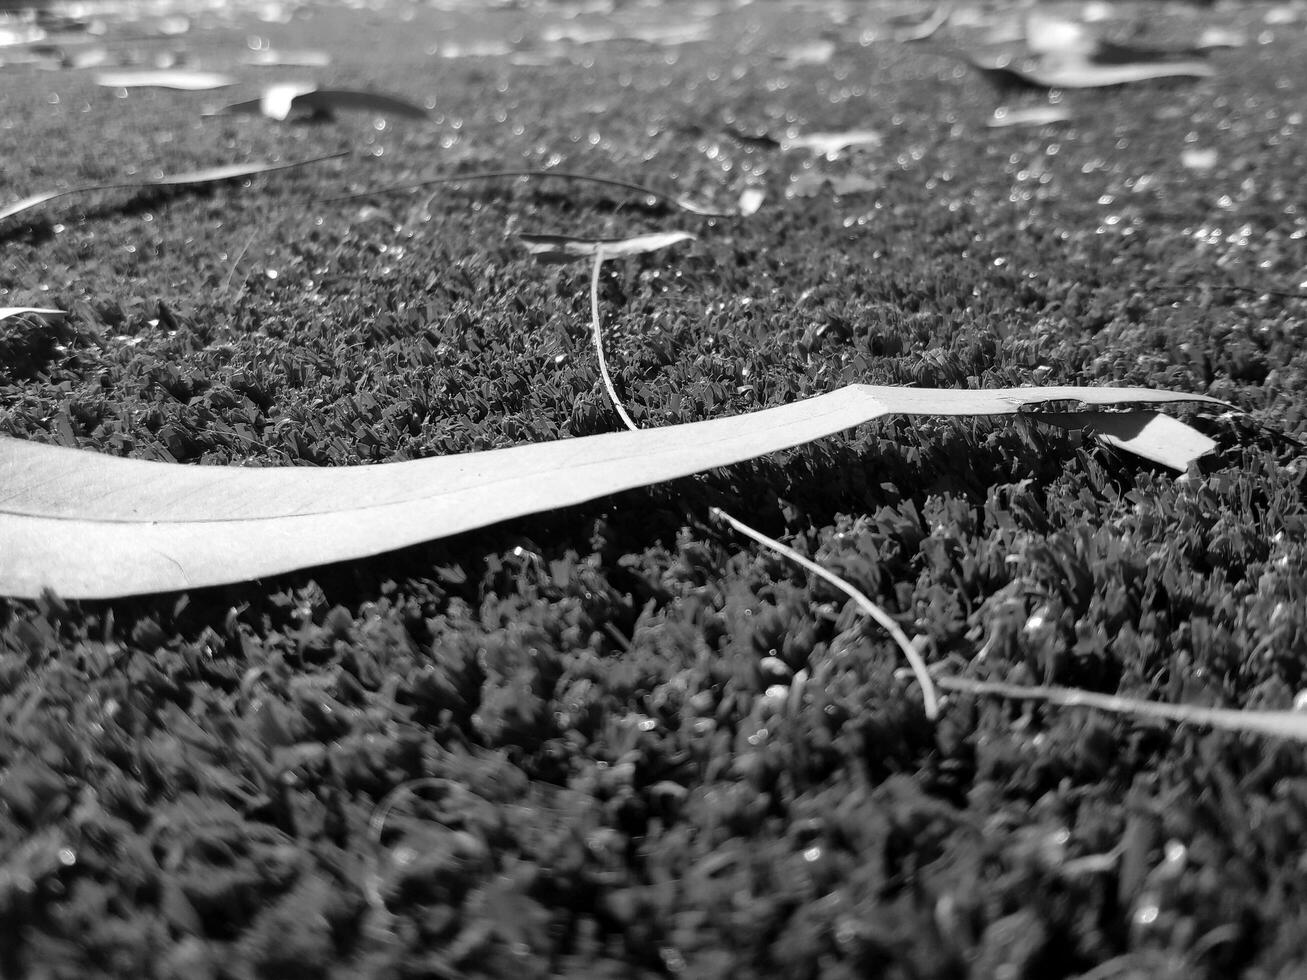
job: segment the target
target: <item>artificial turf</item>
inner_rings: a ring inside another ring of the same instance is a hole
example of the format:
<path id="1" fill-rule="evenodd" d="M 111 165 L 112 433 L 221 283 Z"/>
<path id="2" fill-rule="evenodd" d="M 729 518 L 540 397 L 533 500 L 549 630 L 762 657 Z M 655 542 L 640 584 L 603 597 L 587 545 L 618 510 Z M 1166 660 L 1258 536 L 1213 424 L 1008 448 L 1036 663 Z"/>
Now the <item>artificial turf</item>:
<path id="1" fill-rule="evenodd" d="M 698 240 L 661 254 L 608 263 L 601 290 L 610 369 L 636 423 L 656 426 L 783 403 L 853 382 L 954 386 L 1129 383 L 1215 394 L 1241 411 L 1189 419 L 1220 447 L 1182 477 L 1028 420 L 882 422 L 769 458 L 375 558 L 222 588 L 109 602 L 0 601 L 0 975 L 18 977 L 842 977 L 1299 976 L 1307 967 L 1307 768 L 1300 745 L 954 695 L 932 725 L 893 644 L 830 588 L 707 519 L 718 505 L 834 569 L 892 611 L 933 663 L 976 678 L 1062 684 L 1180 703 L 1285 709 L 1307 684 L 1304 311 L 1307 34 L 1279 8 L 1116 7 L 1173 44 L 1216 24 L 1243 31 L 1244 46 L 1212 55 L 1216 78 L 1064 95 L 1069 125 L 988 130 L 999 95 L 942 47 L 976 36 L 965 21 L 932 45 L 895 44 L 878 5 L 757 1 L 744 4 L 302 7 L 284 24 L 241 11 L 163 40 L 114 12 L 104 44 L 141 63 L 175 51 L 202 68 L 231 68 L 249 44 L 330 50 L 325 70 L 236 68 L 241 87 L 214 93 L 98 89 L 88 70 L 0 67 L 4 202 L 61 186 L 350 149 L 344 160 L 218 187 L 68 198 L 0 226 L 0 303 L 71 310 L 59 329 L 0 323 L 0 431 L 11 436 L 187 465 L 364 465 L 611 431 L 619 426 L 587 342 L 587 268 L 535 264 L 511 232 L 623 235 L 684 228 Z M 201 115 L 275 80 L 306 78 L 389 92 L 432 107 L 428 122 L 346 115 L 331 123 Z M 767 188 L 767 203 L 749 219 L 696 218 L 608 188 L 523 180 L 334 200 L 452 172 L 546 167 L 632 180 L 729 207 L 748 184 Z M 884 142 L 826 161 L 742 137 L 877 128 Z M 640 40 L 653 27 L 690 22 L 707 34 L 682 46 Z M 795 49 L 822 37 L 835 44 L 828 62 Z M 1186 165 L 1185 150 L 1216 151 L 1214 166 Z"/>

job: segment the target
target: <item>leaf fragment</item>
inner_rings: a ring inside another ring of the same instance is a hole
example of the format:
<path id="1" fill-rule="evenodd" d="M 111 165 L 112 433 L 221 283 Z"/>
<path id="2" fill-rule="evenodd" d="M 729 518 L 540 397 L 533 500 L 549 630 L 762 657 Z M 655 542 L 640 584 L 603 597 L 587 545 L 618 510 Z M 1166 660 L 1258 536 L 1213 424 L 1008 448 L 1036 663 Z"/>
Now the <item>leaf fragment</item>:
<path id="1" fill-rule="evenodd" d="M 125 71 L 99 73 L 94 80 L 99 86 L 113 88 L 161 88 L 186 91 L 198 91 L 219 89 L 235 84 L 235 79 L 221 73 L 172 69 Z"/>
<path id="2" fill-rule="evenodd" d="M 261 115 L 281 122 L 295 115 L 329 117 L 338 111 L 357 111 L 408 118 L 425 119 L 430 115 L 425 108 L 407 100 L 381 93 L 344 89 L 325 89 L 309 83 L 281 83 L 267 87 L 259 98 L 229 105 L 218 110 L 219 114 L 243 113 Z"/>
<path id="3" fill-rule="evenodd" d="M 659 250 L 684 241 L 694 240 L 696 236 L 690 233 L 681 231 L 652 233 L 619 239 L 586 238 L 552 234 L 519 233 L 518 237 L 532 255 L 543 262 L 559 264 L 596 256 L 602 247 L 603 258 L 614 258 L 643 254 Z"/>
<path id="4" fill-rule="evenodd" d="M 1067 122 L 1073 118 L 1070 112 L 1064 105 L 1045 104 L 1021 107 L 1013 107 L 999 106 L 985 124 L 990 128 L 1009 128 L 1025 126 L 1041 126 Z"/>
<path id="5" fill-rule="evenodd" d="M 1223 405 L 1208 396 L 1126 387 L 1062 387 L 961 390 L 855 385 L 773 409 L 698 422 L 381 465 L 331 468 L 191 466 L 130 459 L 0 437 L 0 595 L 34 598 L 47 587 L 68 598 L 100 598 L 196 588 L 263 577 L 323 564 L 374 555 L 532 513 L 554 509 L 728 465 L 818 439 L 889 414 L 985 416 L 1016 414 L 1029 405 L 1068 400 L 1092 405 L 1188 402 Z"/>
<path id="6" fill-rule="evenodd" d="M 1030 418 L 1065 429 L 1089 429 L 1105 443 L 1184 473 L 1190 463 L 1216 448 L 1215 441 L 1179 420 L 1156 412 L 1134 411 L 1130 412 L 1112 412 L 1032 413 Z"/>
<path id="7" fill-rule="evenodd" d="M 816 155 L 834 156 L 848 149 L 879 146 L 884 141 L 879 131 L 863 129 L 834 132 L 816 132 L 783 138 L 779 142 L 780 149 L 784 151 L 798 150 L 810 152 Z"/>

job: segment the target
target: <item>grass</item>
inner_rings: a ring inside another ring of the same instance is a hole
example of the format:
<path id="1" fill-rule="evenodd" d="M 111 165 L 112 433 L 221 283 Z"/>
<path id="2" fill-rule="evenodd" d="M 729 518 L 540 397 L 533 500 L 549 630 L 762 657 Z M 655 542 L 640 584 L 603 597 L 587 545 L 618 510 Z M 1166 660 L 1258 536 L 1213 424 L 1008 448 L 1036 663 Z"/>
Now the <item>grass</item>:
<path id="1" fill-rule="evenodd" d="M 364 13 L 314 6 L 283 26 L 240 20 L 175 40 L 201 67 L 230 67 L 253 33 L 277 47 L 331 49 L 323 83 L 384 90 L 434 106 L 429 124 L 348 116 L 328 125 L 200 115 L 298 73 L 242 69 L 242 88 L 214 95 L 96 89 L 87 72 L 3 68 L 0 131 L 6 202 L 47 190 L 240 162 L 352 151 L 344 160 L 216 188 L 109 192 L 66 200 L 1 227 L 3 303 L 71 310 L 58 338 L 11 323 L 0 338 L 0 431 L 16 437 L 193 465 L 348 465 L 467 451 L 618 429 L 589 344 L 589 269 L 534 264 L 511 231 L 615 237 L 680 228 L 699 237 L 669 253 L 606 262 L 597 286 L 613 383 L 641 428 L 778 404 L 852 382 L 968 386 L 1131 383 L 1202 391 L 1237 404 L 1247 416 L 1193 419 L 1221 448 L 1184 477 L 1023 421 L 884 422 L 767 459 L 368 560 L 232 587 L 106 603 L 0 602 L 0 975 L 24 977 L 618 977 L 1101 977 L 1132 964 L 1202 976 L 1284 977 L 1302 969 L 1307 890 L 1300 865 L 1307 773 L 1300 748 L 1241 735 L 953 694 L 933 725 L 891 639 L 866 628 L 842 593 L 709 521 L 718 506 L 841 576 L 926 641 L 924 658 L 982 682 L 1059 686 L 1202 707 L 1290 709 L 1304 683 L 1305 567 L 1303 277 L 1306 230 L 1301 26 L 1264 27 L 1263 11 L 1147 10 L 1163 40 L 1230 19 L 1258 42 L 1215 56 L 1216 79 L 1065 96 L 1076 117 L 1068 128 L 987 130 L 997 95 L 932 49 L 869 39 L 880 11 L 849 5 L 830 64 L 785 66 L 772 56 L 820 31 L 810 11 L 759 3 L 722 11 L 708 42 L 667 49 L 628 40 L 581 46 L 545 65 L 431 56 L 428 47 L 501 36 L 535 39 L 561 16 L 552 9 Z M 748 220 L 690 216 L 617 189 L 514 180 L 339 202 L 346 195 L 455 174 L 545 168 L 590 173 L 732 208 L 746 184 L 765 184 L 769 201 Z M 821 163 L 723 134 L 879 128 L 884 146 Z M 867 194 L 784 196 L 809 166 L 879 185 Z M 1183 168 L 1187 146 L 1218 150 L 1212 170 Z M 803 698 L 774 696 L 806 670 Z M 126 44 L 144 60 L 160 41 Z"/>

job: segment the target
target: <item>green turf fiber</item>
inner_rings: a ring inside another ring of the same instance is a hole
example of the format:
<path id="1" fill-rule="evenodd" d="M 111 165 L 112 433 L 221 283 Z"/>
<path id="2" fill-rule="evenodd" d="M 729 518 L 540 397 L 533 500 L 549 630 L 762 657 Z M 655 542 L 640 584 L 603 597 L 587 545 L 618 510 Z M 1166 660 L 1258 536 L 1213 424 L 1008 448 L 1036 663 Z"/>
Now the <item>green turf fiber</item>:
<path id="1" fill-rule="evenodd" d="M 718 505 L 839 573 L 893 613 L 932 663 L 985 680 L 1066 685 L 1178 703 L 1287 709 L 1307 682 L 1304 315 L 1307 260 L 1307 36 L 1301 23 L 1266 26 L 1267 9 L 1143 8 L 1154 40 L 1173 43 L 1217 22 L 1246 31 L 1246 46 L 1212 55 L 1217 78 L 1065 95 L 1075 121 L 1042 129 L 986 129 L 1000 95 L 939 49 L 874 37 L 882 7 L 759 2 L 721 5 L 706 41 L 671 48 L 623 38 L 549 53 L 547 29 L 676 22 L 703 8 L 674 3 L 564 19 L 556 9 L 304 8 L 286 25 L 244 20 L 164 41 L 109 42 L 147 64 L 162 49 L 242 79 L 221 93 L 98 89 L 91 71 L 0 67 L 0 205 L 46 189 L 352 149 L 344 160 L 210 187 L 70 196 L 0 225 L 0 303 L 70 310 L 59 333 L 0 323 L 0 433 L 179 464 L 344 466 L 453 453 L 617 430 L 588 339 L 589 265 L 537 265 L 511 232 L 620 236 L 683 228 L 699 237 L 666 253 L 608 262 L 600 287 L 610 371 L 637 425 L 664 425 L 788 402 L 855 382 L 952 386 L 1136 384 L 1206 392 L 1248 414 L 1186 417 L 1221 447 L 1182 476 L 1024 420 L 882 422 L 776 456 L 389 555 L 231 587 L 106 603 L 0 602 L 0 977 L 232 978 L 1033 978 L 1120 975 L 1287 978 L 1307 968 L 1307 767 L 1302 746 L 952 694 L 933 726 L 894 645 L 837 592 L 708 519 Z M 332 123 L 201 115 L 282 79 L 390 92 L 433 107 L 428 122 L 344 114 Z M 514 180 L 326 203 L 356 192 L 455 172 L 546 167 L 614 177 L 731 208 L 748 183 L 767 187 L 764 208 L 746 220 L 689 216 L 612 188 Z M 826 162 L 726 134 L 879 129 L 884 142 Z M 249 35 L 334 55 L 323 70 L 240 68 Z M 531 57 L 446 58 L 430 50 L 505 38 Z M 786 63 L 787 49 L 825 34 L 836 44 L 828 64 Z M 872 189 L 838 198 L 813 172 L 858 179 Z M 369 829 L 379 803 L 410 780 L 381 827 Z M 1216 150 L 1211 169 L 1183 166 L 1185 149 Z"/>

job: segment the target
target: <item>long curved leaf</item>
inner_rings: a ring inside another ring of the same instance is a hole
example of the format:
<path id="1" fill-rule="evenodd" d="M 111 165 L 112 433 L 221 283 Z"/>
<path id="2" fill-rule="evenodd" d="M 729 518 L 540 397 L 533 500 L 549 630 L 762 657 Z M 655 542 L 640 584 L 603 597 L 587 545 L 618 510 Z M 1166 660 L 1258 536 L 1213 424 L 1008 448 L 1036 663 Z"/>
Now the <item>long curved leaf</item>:
<path id="1" fill-rule="evenodd" d="M 47 587 L 69 598 L 101 598 L 211 586 L 373 555 L 524 515 L 557 508 L 731 464 L 814 440 L 888 414 L 943 415 L 1003 415 L 1052 400 L 1095 404 L 1194 402 L 1222 404 L 1209 397 L 1138 388 L 1062 387 L 973 390 L 925 389 L 852 385 L 834 392 L 760 412 L 661 428 L 622 432 L 393 464 L 335 468 L 191 466 L 128 459 L 10 439 L 0 439 L 0 595 L 34 597 Z"/>
<path id="2" fill-rule="evenodd" d="M 1167 60 L 1113 63 L 1102 63 L 1085 60 L 1017 61 L 1005 64 L 988 64 L 968 57 L 969 64 L 1001 89 L 1026 88 L 1039 90 L 1104 88 L 1164 79 L 1196 79 L 1214 77 L 1215 71 L 1207 62 Z"/>
<path id="3" fill-rule="evenodd" d="M 154 187 L 170 187 L 211 183 L 291 169 L 348 155 L 348 150 L 318 157 L 288 162 L 254 162 L 225 165 L 172 175 L 166 175 L 158 179 L 121 181 L 87 185 L 40 193 L 0 208 L 0 220 L 4 220 L 47 202 L 62 197 L 99 191 L 129 189 L 145 190 Z"/>

